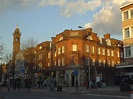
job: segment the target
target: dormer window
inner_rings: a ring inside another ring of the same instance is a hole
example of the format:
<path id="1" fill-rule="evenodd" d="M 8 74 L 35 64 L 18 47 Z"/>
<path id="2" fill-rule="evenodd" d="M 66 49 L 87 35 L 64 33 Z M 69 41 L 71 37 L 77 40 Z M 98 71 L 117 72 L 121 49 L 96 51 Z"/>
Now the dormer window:
<path id="1" fill-rule="evenodd" d="M 60 36 L 59 41 L 63 40 L 63 37 L 61 37 Z"/>
<path id="2" fill-rule="evenodd" d="M 99 37 L 100 43 L 101 45 L 103 42 L 102 37 Z"/>
<path id="3" fill-rule="evenodd" d="M 109 39 L 106 40 L 108 46 L 111 46 L 111 40 Z"/>
<path id="4" fill-rule="evenodd" d="M 42 49 L 42 46 L 40 46 L 39 49 Z"/>
<path id="5" fill-rule="evenodd" d="M 90 36 L 87 37 L 88 40 L 92 40 L 92 37 Z"/>

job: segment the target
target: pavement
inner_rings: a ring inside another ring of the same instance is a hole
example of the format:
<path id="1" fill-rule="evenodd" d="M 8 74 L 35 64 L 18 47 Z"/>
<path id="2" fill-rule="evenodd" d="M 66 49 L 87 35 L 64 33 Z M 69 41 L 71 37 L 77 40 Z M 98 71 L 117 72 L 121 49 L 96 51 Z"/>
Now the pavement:
<path id="1" fill-rule="evenodd" d="M 105 88 L 94 88 L 86 89 L 86 87 L 78 87 L 78 91 L 76 88 L 72 87 L 68 88 L 64 88 L 62 91 L 69 93 L 73 92 L 77 92 L 77 91 L 82 93 L 91 92 L 97 91 L 98 93 L 98 91 L 107 92 L 107 91 L 110 92 L 120 92 L 120 87 L 118 86 L 109 86 Z"/>
<path id="2" fill-rule="evenodd" d="M 112 95 L 121 96 L 125 96 L 130 97 L 131 94 L 129 94 L 133 91 L 128 92 L 126 91 L 120 91 L 120 87 L 118 86 L 114 86 L 114 85 L 112 86 L 108 86 L 104 88 L 94 88 L 88 89 L 85 87 L 78 87 L 78 91 L 75 87 L 62 87 L 62 91 L 57 91 L 57 89 L 58 88 L 54 87 L 54 90 L 50 90 L 50 87 L 43 87 L 43 89 L 41 88 L 30 88 L 32 89 L 29 91 L 33 92 L 44 92 L 48 93 L 46 92 L 51 93 L 49 92 L 56 94 L 63 94 L 61 93 L 66 94 L 77 94 L 75 95 L 80 94 L 99 94 Z M 0 92 L 8 92 L 8 88 L 6 87 L 1 87 L 0 90 Z M 28 93 L 29 89 L 28 91 L 26 88 L 21 88 L 19 92 L 24 92 L 22 91 L 26 92 L 27 91 Z M 18 92 L 17 88 L 15 91 L 13 88 L 12 88 L 10 88 L 10 92 Z M 0 96 L 0 99 L 4 99 L 4 98 Z"/>
<path id="3" fill-rule="evenodd" d="M 62 87 L 62 92 L 67 92 L 65 93 L 70 92 L 68 93 L 74 92 L 78 92 L 76 91 L 80 92 L 84 92 L 97 91 L 104 91 L 108 92 L 106 91 L 115 92 L 120 92 L 120 87 L 118 86 L 107 86 L 109 87 L 101 88 L 94 88 L 88 89 L 85 87 L 78 87 L 78 89 L 74 87 Z M 51 87 L 44 87 L 43 89 L 41 88 L 31 88 L 31 91 L 52 91 L 50 88 Z M 6 87 L 2 87 L 1 86 L 0 91 L 8 91 L 8 88 Z M 21 88 L 20 91 L 27 91 L 27 89 L 25 88 Z M 56 91 L 57 91 L 57 90 L 56 86 L 53 91 Z M 14 91 L 13 88 L 10 88 L 10 91 Z M 16 90 L 17 92 L 17 89 Z"/>

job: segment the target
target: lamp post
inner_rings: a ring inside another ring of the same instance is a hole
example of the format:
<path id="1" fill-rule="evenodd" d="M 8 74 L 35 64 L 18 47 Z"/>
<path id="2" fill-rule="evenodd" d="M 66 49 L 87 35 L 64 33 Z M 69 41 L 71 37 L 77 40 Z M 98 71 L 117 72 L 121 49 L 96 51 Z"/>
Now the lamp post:
<path id="1" fill-rule="evenodd" d="M 10 68 L 9 64 L 7 64 L 8 66 L 8 77 L 9 75 L 8 80 L 8 91 L 10 91 Z"/>
<path id="2" fill-rule="evenodd" d="M 90 74 L 91 74 L 90 67 L 90 59 L 89 57 L 87 61 L 88 65 L 88 80 L 89 84 L 88 82 L 89 89 L 91 89 L 91 85 L 90 80 L 91 82 L 90 77 L 91 77 Z M 83 28 L 81 29 L 85 30 L 85 28 L 81 26 L 78 26 L 78 28 Z M 87 31 L 87 34 L 88 35 L 91 35 L 89 34 L 88 33 Z M 88 41 L 89 41 L 89 40 L 88 39 Z"/>
<path id="3" fill-rule="evenodd" d="M 90 58 L 88 61 L 88 72 L 89 76 L 88 74 L 89 85 L 89 89 L 91 89 L 91 85 L 90 80 L 91 82 L 90 77 Z"/>

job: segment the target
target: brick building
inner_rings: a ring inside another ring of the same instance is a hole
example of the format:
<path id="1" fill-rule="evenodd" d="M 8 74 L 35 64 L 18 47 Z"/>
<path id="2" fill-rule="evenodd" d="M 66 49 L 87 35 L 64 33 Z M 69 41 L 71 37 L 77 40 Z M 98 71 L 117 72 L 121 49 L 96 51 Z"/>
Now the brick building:
<path id="1" fill-rule="evenodd" d="M 22 62 L 25 67 L 25 73 L 28 73 L 28 76 L 33 77 L 39 77 L 40 81 L 44 76 L 46 80 L 50 80 L 51 77 L 54 77 L 58 85 L 59 84 L 64 85 L 75 86 L 75 82 L 77 78 L 78 81 L 80 86 L 84 86 L 86 81 L 87 82 L 90 78 L 90 80 L 96 80 L 96 77 L 99 77 L 103 79 L 108 82 L 112 82 L 113 81 L 114 69 L 115 66 L 123 61 L 123 43 L 122 41 L 111 38 L 111 35 L 107 33 L 102 37 L 99 37 L 96 32 L 95 34 L 92 30 L 92 28 L 86 28 L 88 29 L 80 30 L 65 30 L 61 33 L 57 34 L 56 36 L 51 38 L 51 41 L 47 41 L 37 44 L 37 46 L 32 48 L 28 48 L 19 52 L 22 53 L 23 51 L 23 55 L 21 54 L 24 58 L 23 62 Z M 21 49 L 20 48 L 20 34 L 19 37 L 19 43 L 18 42 L 18 36 L 17 38 L 13 44 L 13 48 L 15 49 L 17 43 L 19 46 L 17 46 L 18 50 L 14 50 L 13 51 L 13 56 L 16 57 L 14 56 L 20 53 L 17 51 Z M 17 32 L 16 35 L 14 33 L 13 38 L 16 39 Z"/>
<path id="2" fill-rule="evenodd" d="M 67 84 L 70 86 L 75 86 L 76 77 L 79 81 L 79 85 L 83 86 L 84 84 L 88 79 L 89 74 L 90 74 L 90 80 L 94 79 L 95 81 L 95 77 L 99 75 L 105 80 L 109 82 L 113 81 L 114 70 L 113 70 L 116 65 L 123 61 L 123 45 L 122 41 L 114 39 L 110 37 L 110 34 L 105 34 L 103 38 L 98 36 L 96 33 L 92 32 L 92 28 L 87 28 L 89 29 L 81 30 L 65 30 L 61 33 L 58 34 L 54 37 L 52 37 L 52 41 L 49 41 L 43 42 L 37 45 L 36 50 L 38 57 L 36 62 L 37 66 L 38 66 L 42 67 L 43 73 L 48 77 L 52 75 L 56 78 L 57 84 L 65 85 Z M 89 72 L 90 69 L 90 73 L 87 72 Z"/>

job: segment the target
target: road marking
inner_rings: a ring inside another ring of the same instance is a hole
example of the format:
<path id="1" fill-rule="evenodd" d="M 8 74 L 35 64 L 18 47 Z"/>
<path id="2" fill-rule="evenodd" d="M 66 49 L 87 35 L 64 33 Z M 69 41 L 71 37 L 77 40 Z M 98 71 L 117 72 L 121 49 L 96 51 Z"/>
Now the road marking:
<path id="1" fill-rule="evenodd" d="M 86 95 L 98 96 L 111 97 L 117 98 L 130 99 L 130 97 L 124 96 L 117 96 L 111 95 L 107 95 L 95 94 L 88 94 Z"/>

